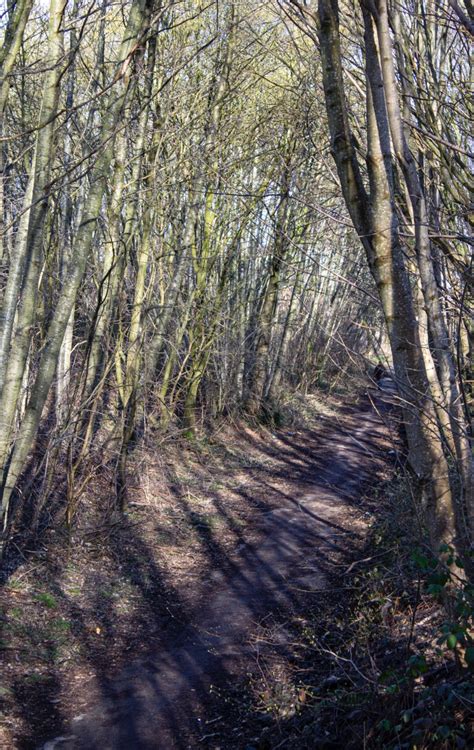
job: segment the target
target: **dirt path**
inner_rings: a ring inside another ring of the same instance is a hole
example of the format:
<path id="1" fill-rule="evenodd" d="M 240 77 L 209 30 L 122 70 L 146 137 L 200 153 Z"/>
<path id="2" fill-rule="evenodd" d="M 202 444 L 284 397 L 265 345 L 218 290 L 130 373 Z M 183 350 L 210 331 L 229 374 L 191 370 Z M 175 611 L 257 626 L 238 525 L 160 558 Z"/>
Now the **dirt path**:
<path id="1" fill-rule="evenodd" d="M 86 748 L 90 750 L 186 750 L 197 746 L 219 748 L 222 744 L 199 744 L 207 732 L 198 730 L 205 718 L 211 684 L 225 688 L 245 674 L 246 665 L 253 657 L 249 638 L 257 623 L 270 614 L 301 608 L 302 602 L 324 588 L 334 572 L 335 563 L 350 545 L 360 525 L 360 501 L 366 490 L 381 477 L 390 461 L 391 435 L 384 416 L 389 405 L 379 398 L 375 410 L 368 399 L 363 399 L 357 407 L 345 409 L 337 423 L 320 429 L 277 433 L 272 451 L 276 457 L 268 482 L 273 494 L 272 504 L 263 504 L 252 537 L 239 544 L 224 570 L 216 569 L 210 575 L 207 588 L 191 619 L 173 639 L 168 648 L 150 654 L 149 658 L 130 663 L 99 702 L 84 714 L 74 717 L 68 733 L 43 745 L 44 750 L 59 748 Z M 225 747 L 235 747 L 226 741 Z"/>

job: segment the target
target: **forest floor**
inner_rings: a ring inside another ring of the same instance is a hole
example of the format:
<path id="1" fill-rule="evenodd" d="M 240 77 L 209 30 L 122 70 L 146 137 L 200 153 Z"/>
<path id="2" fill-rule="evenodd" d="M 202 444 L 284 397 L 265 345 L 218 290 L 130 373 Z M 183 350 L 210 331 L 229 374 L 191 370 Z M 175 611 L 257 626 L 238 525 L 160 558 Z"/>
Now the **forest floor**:
<path id="1" fill-rule="evenodd" d="M 323 394 L 300 400 L 294 422 L 278 430 L 229 423 L 193 444 L 185 441 L 154 450 L 149 440 L 134 455 L 130 478 L 130 506 L 125 518 L 110 519 L 107 503 L 109 477 L 105 469 L 88 490 L 72 538 L 53 526 L 40 546 L 20 551 L 8 571 L 0 596 L 2 654 L 0 748 L 86 748 L 90 750 L 264 748 L 286 747 L 286 727 L 312 699 L 307 677 L 307 659 L 298 650 L 319 618 L 319 627 L 331 627 L 344 609 L 348 594 L 343 575 L 364 556 L 366 533 L 377 511 L 377 489 L 393 475 L 397 430 L 388 400 L 372 391 L 351 404 Z M 312 654 L 312 678 L 332 679 L 325 656 Z"/>

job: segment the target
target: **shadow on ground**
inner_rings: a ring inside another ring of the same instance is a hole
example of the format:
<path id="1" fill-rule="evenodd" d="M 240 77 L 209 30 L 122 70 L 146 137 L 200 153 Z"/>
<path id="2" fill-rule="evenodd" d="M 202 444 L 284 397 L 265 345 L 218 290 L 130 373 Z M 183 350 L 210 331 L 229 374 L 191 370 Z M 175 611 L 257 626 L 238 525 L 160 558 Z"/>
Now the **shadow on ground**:
<path id="1" fill-rule="evenodd" d="M 63 626 L 64 640 L 60 646 L 51 629 L 51 612 L 44 613 L 47 626 L 32 633 L 24 622 L 18 622 L 19 634 L 38 649 L 33 666 L 25 662 L 24 674 L 15 675 L 3 697 L 16 718 L 10 733 L 12 748 L 85 748 L 89 750 L 174 749 L 259 746 L 261 729 L 279 731 L 273 719 L 260 713 L 246 678 L 255 668 L 258 649 L 252 635 L 269 619 L 281 626 L 280 654 L 287 650 L 284 622 L 314 610 L 335 585 L 340 567 L 355 555 L 364 533 L 363 501 L 386 476 L 397 431 L 389 420 L 390 403 L 363 398 L 357 406 L 340 408 L 336 417 L 318 417 L 316 427 L 274 433 L 242 429 L 237 448 L 222 443 L 212 449 L 212 468 L 192 450 L 183 451 L 179 468 L 161 465 L 169 496 L 158 506 L 136 507 L 127 518 L 89 533 L 81 543 L 81 571 L 67 569 L 75 561 L 74 551 L 60 554 L 61 542 L 37 555 L 42 576 L 47 571 L 48 590 Z M 204 512 L 178 474 L 199 476 L 199 460 L 207 480 Z M 186 559 L 182 580 L 175 576 L 166 549 L 177 564 Z"/>

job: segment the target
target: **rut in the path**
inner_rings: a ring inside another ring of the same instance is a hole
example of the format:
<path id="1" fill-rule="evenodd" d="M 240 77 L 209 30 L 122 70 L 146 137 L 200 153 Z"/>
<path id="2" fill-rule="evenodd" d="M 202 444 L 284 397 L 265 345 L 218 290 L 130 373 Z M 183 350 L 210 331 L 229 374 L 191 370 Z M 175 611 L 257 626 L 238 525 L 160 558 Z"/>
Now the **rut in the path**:
<path id="1" fill-rule="evenodd" d="M 71 748 L 86 750 L 189 750 L 199 742 L 199 722 L 205 715 L 210 684 L 224 687 L 245 674 L 245 662 L 252 658 L 249 637 L 258 620 L 272 613 L 296 609 L 310 592 L 324 590 L 337 552 L 350 544 L 352 520 L 363 491 L 380 476 L 388 464 L 389 429 L 382 415 L 388 408 L 380 399 L 375 410 L 367 399 L 351 410 L 329 430 L 300 432 L 296 438 L 286 436 L 281 469 L 286 475 L 285 489 L 280 492 L 278 504 L 261 514 L 259 542 L 241 545 L 231 561 L 231 576 L 215 570 L 209 587 L 210 593 L 191 625 L 185 626 L 169 650 L 151 654 L 148 660 L 130 663 L 98 705 L 73 720 L 67 735 L 45 743 L 44 750 Z"/>

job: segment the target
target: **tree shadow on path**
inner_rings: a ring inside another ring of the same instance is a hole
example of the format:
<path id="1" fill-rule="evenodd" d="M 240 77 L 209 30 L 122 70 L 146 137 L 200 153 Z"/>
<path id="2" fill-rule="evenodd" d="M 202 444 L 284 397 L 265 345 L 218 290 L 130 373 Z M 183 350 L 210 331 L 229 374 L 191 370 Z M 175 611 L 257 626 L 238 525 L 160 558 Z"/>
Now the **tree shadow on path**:
<path id="1" fill-rule="evenodd" d="M 387 449 L 392 439 L 384 419 L 363 401 L 358 409 L 352 408 L 340 415 L 338 424 L 321 419 L 317 429 L 299 430 L 297 435 L 278 430 L 273 442 L 252 432 L 245 434 L 249 452 L 255 449 L 269 460 L 256 468 L 253 485 L 239 485 L 235 489 L 252 518 L 251 533 L 238 525 L 226 500 L 226 490 L 214 489 L 210 494 L 214 514 L 233 536 L 231 550 L 211 525 L 197 522 L 195 508 L 177 483 L 173 485 L 175 507 L 199 533 L 200 547 L 206 561 L 194 606 L 184 602 L 133 523 L 126 521 L 107 539 L 118 576 L 128 578 L 140 602 L 136 619 L 131 611 L 128 628 L 146 636 L 150 628 L 150 649 L 137 659 L 124 658 L 125 667 L 118 671 L 107 660 L 107 649 L 90 633 L 89 614 L 95 612 L 110 643 L 117 637 L 113 604 L 97 594 L 84 612 L 58 584 L 56 595 L 69 610 L 85 661 L 95 675 L 95 691 L 88 702 L 84 697 L 88 687 L 79 687 L 81 711 L 70 724 L 57 714 L 55 725 L 62 740 L 44 745 L 38 725 L 17 747 L 80 748 L 91 750 L 185 750 L 196 747 L 213 747 L 208 723 L 216 709 L 216 692 L 228 690 L 244 677 L 255 655 L 250 638 L 260 622 L 269 616 L 284 619 L 313 605 L 335 576 L 339 559 L 352 553 L 359 536 L 351 521 L 352 508 L 358 508 L 365 490 L 382 479 L 387 468 Z M 240 747 L 228 738 L 226 747 Z"/>

